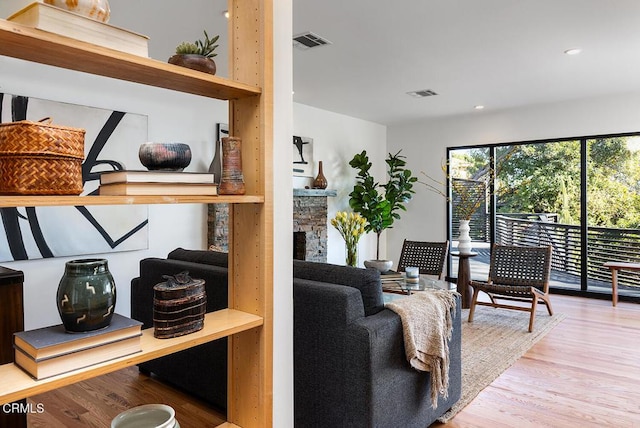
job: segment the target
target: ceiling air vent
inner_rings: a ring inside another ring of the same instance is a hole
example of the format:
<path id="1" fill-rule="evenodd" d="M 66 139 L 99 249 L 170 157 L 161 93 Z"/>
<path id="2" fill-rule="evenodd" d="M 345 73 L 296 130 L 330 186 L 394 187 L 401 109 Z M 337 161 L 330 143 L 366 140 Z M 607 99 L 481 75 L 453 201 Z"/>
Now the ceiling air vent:
<path id="1" fill-rule="evenodd" d="M 331 44 L 331 42 L 311 32 L 306 32 L 293 37 L 294 46 L 300 49 L 305 50 L 317 47 L 326 45 Z"/>
<path id="2" fill-rule="evenodd" d="M 409 95 L 418 98 L 433 96 L 437 95 L 437 93 L 432 90 L 426 89 L 422 90 L 420 90 L 409 92 L 406 93 Z"/>

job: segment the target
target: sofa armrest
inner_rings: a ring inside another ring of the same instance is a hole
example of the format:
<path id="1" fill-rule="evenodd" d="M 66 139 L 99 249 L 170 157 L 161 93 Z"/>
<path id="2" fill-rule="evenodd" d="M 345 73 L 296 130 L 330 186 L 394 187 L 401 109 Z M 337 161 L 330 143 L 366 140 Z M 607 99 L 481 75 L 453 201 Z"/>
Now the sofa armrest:
<path id="1" fill-rule="evenodd" d="M 449 409 L 459 399 L 461 390 L 461 302 L 458 296 L 454 318 L 452 337 L 449 343 L 450 361 L 448 399 L 439 398 L 437 409 L 431 408 L 430 393 L 430 377 L 428 373 L 418 371 L 410 367 L 405 354 L 402 325 L 400 318 L 395 312 L 386 309 L 374 315 L 357 320 L 348 327 L 347 334 L 348 351 L 345 364 L 350 368 L 345 382 L 350 403 L 347 419 L 347 426 L 371 426 L 374 422 L 380 426 L 424 427 L 426 420 L 429 424 Z"/>
<path id="2" fill-rule="evenodd" d="M 343 384 L 347 369 L 344 364 L 345 341 L 344 336 L 347 325 L 364 316 L 364 308 L 360 292 L 352 287 L 294 278 L 293 294 L 294 303 L 294 392 L 295 426 L 317 427 L 324 426 L 342 426 L 339 410 L 344 404 Z"/>

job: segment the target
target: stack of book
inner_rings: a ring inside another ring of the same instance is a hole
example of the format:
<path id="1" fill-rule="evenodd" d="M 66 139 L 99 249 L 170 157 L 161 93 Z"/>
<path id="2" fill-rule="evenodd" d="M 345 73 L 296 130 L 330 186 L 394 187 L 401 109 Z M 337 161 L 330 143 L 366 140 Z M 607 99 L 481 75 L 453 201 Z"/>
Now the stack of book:
<path id="1" fill-rule="evenodd" d="M 387 292 L 404 294 L 403 286 L 404 276 L 402 273 L 390 270 L 385 272 L 381 273 L 380 277 L 381 277 L 382 288 L 384 292 Z"/>
<path id="2" fill-rule="evenodd" d="M 402 273 L 390 270 L 385 272 L 381 273 L 381 280 L 383 284 L 386 282 L 395 282 L 403 280 L 404 276 Z"/>
<path id="3" fill-rule="evenodd" d="M 110 325 L 102 329 L 81 333 L 67 333 L 62 324 L 38 329 L 14 333 L 14 348 L 15 364 L 35 379 L 42 379 L 136 353 L 141 351 L 141 322 L 114 313 Z"/>
<path id="4" fill-rule="evenodd" d="M 39 2 L 35 2 L 20 10 L 7 18 L 8 21 L 93 44 L 112 49 L 148 58 L 148 37 L 140 34 L 111 25 L 47 4 Z"/>
<path id="5" fill-rule="evenodd" d="M 195 195 L 212 196 L 217 195 L 217 186 L 214 182 L 214 173 L 181 172 L 160 170 L 152 171 L 121 170 L 104 172 L 100 176 L 99 195 L 123 195 L 127 196 L 146 195 Z"/>

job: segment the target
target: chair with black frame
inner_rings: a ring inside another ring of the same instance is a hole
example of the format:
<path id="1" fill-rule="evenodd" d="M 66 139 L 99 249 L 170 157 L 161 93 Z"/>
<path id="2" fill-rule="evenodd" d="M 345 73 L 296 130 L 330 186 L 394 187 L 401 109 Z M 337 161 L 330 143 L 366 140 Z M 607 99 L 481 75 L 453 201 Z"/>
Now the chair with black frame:
<path id="1" fill-rule="evenodd" d="M 404 272 L 406 267 L 418 267 L 421 274 L 437 276 L 439 280 L 443 279 L 444 273 L 444 268 L 449 246 L 449 241 L 437 242 L 411 241 L 405 239 L 403 245 L 397 268 L 398 272 Z"/>
<path id="2" fill-rule="evenodd" d="M 537 304 L 541 303 L 545 305 L 551 317 L 553 313 L 549 295 L 549 285 L 552 250 L 551 246 L 530 247 L 493 244 L 491 252 L 489 277 L 486 282 L 472 280 L 470 284 L 474 291 L 469 312 L 468 322 L 472 322 L 476 305 L 525 311 L 530 313 L 529 332 L 532 332 L 535 319 Z M 530 306 L 499 303 L 498 300 L 525 302 L 530 303 Z M 479 291 L 486 293 L 492 302 L 478 301 Z"/>

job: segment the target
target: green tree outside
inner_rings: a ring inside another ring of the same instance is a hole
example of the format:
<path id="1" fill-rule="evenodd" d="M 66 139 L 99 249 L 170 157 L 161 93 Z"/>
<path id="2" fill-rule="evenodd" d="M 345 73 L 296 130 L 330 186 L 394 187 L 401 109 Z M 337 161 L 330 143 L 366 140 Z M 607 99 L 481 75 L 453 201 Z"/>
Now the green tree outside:
<path id="1" fill-rule="evenodd" d="M 496 192 L 498 213 L 555 213 L 559 215 L 559 222 L 566 224 L 580 224 L 580 140 L 569 140 L 557 142 L 504 146 L 496 148 Z M 618 137 L 587 140 L 587 191 L 588 225 L 593 226 L 620 228 L 640 228 L 640 145 L 634 137 Z M 480 179 L 489 172 L 488 150 L 484 148 L 453 150 L 449 164 L 456 167 L 451 172 L 452 177 Z"/>

